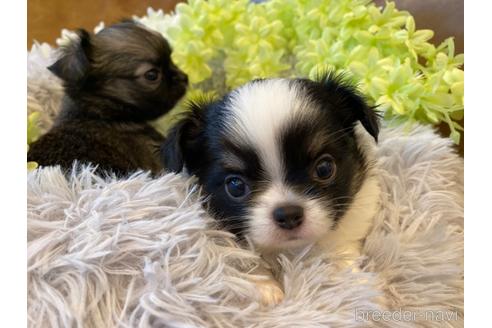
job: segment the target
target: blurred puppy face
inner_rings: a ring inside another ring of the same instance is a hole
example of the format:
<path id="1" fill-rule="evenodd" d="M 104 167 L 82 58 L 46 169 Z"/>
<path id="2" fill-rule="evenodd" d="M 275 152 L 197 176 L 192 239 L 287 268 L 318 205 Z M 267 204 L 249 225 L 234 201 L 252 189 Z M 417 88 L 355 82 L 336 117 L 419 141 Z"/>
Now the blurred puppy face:
<path id="1" fill-rule="evenodd" d="M 80 38 L 62 50 L 62 55 L 58 61 L 48 69 L 64 80 L 67 92 L 73 99 L 102 105 L 112 107 L 110 112 L 100 112 L 106 109 L 98 108 L 97 114 L 117 118 L 141 120 L 149 120 L 154 119 L 169 111 L 184 94 L 187 86 L 187 76 L 175 66 L 171 59 L 171 49 L 167 41 L 159 34 L 133 22 L 124 22 L 106 28 L 94 35 L 90 35 L 84 30 L 77 31 Z"/>
<path id="2" fill-rule="evenodd" d="M 361 123 L 365 129 L 363 138 L 376 139 L 379 131 L 375 111 L 368 107 L 354 89 L 336 77 L 328 76 L 319 81 L 276 79 L 254 81 L 232 92 L 218 102 L 194 104 L 190 115 L 173 129 L 163 148 L 163 159 L 167 168 L 179 172 L 184 165 L 191 173 L 196 175 L 210 198 L 210 210 L 223 226 L 241 237 L 249 237 L 257 245 L 263 248 L 285 248 L 319 240 L 333 230 L 344 217 L 351 206 L 360 206 L 353 201 L 364 184 L 371 162 L 364 150 L 367 140 L 361 140 L 354 129 L 355 125 Z"/>

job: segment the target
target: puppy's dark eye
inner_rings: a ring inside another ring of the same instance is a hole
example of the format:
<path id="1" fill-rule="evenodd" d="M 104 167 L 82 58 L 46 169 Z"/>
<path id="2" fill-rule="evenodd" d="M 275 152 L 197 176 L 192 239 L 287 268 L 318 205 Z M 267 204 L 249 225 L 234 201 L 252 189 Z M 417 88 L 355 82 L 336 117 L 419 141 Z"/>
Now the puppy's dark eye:
<path id="1" fill-rule="evenodd" d="M 250 192 L 249 186 L 247 184 L 240 176 L 232 175 L 229 176 L 225 178 L 225 189 L 227 194 L 232 198 L 236 200 L 238 200 L 242 199 L 247 196 Z"/>
<path id="2" fill-rule="evenodd" d="M 160 73 L 158 69 L 153 68 L 145 72 L 144 75 L 145 79 L 149 81 L 154 82 L 160 79 Z"/>
<path id="3" fill-rule="evenodd" d="M 313 178 L 324 182 L 330 180 L 335 176 L 336 168 L 335 162 L 331 156 L 327 154 L 325 154 L 320 157 L 317 161 L 314 167 L 313 174 Z"/>

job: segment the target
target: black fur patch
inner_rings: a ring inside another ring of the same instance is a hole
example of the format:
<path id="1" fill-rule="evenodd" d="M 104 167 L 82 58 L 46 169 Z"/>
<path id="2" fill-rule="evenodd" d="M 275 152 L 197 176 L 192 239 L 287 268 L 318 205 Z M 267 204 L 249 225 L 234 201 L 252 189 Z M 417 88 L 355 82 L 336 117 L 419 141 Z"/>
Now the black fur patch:
<path id="1" fill-rule="evenodd" d="M 330 120 L 329 114 L 320 111 L 320 115 L 316 115 L 317 119 L 310 122 L 293 122 L 285 128 L 279 138 L 283 163 L 286 169 L 286 183 L 299 193 L 320 199 L 327 211 L 334 212 L 336 221 L 344 214 L 353 197 L 362 183 L 365 174 L 358 174 L 365 171 L 365 159 L 354 141 L 354 137 L 345 131 L 343 127 Z M 336 174 L 333 181 L 321 182 L 313 177 L 314 167 L 318 158 L 327 154 L 333 158 L 336 166 Z"/>

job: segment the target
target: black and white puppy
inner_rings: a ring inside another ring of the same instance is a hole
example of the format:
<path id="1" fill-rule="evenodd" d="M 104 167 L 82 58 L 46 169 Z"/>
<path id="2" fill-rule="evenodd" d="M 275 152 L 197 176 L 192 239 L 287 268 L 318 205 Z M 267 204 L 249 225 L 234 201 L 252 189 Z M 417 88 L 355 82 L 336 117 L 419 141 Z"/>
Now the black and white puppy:
<path id="1" fill-rule="evenodd" d="M 165 138 L 148 123 L 169 111 L 185 93 L 187 85 L 187 76 L 171 60 L 171 49 L 168 43 L 160 34 L 132 21 L 125 21 L 105 28 L 95 35 L 79 29 L 77 39 L 61 49 L 61 57 L 48 69 L 62 80 L 65 93 L 60 112 L 52 128 L 36 142 L 30 145 L 27 161 L 35 161 L 42 166 L 59 165 L 65 169 L 71 169 L 73 161 L 97 164 L 100 172 L 111 171 L 119 175 L 124 175 L 140 169 L 158 173 L 162 168 L 158 149 Z"/>
<path id="2" fill-rule="evenodd" d="M 210 200 L 209 204 L 212 214 L 223 226 L 241 238 L 249 238 L 265 255 L 314 243 L 325 249 L 332 249 L 356 256 L 359 252 L 360 243 L 367 233 L 378 207 L 379 185 L 373 169 L 375 144 L 379 130 L 377 113 L 352 86 L 339 76 L 328 74 L 315 81 L 304 79 L 275 79 L 255 80 L 233 91 L 219 101 L 194 103 L 187 117 L 175 126 L 162 148 L 162 156 L 166 169 L 178 172 L 186 168 L 189 173 L 197 176 Z M 282 298 L 281 291 L 271 285 L 264 289 L 273 303 Z"/>

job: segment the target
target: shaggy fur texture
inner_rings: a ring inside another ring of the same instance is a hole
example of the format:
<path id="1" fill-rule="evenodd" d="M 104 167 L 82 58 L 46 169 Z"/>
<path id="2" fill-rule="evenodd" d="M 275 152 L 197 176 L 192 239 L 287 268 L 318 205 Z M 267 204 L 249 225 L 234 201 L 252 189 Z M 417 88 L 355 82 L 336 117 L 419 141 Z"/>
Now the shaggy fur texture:
<path id="1" fill-rule="evenodd" d="M 368 322 L 355 320 L 355 309 L 371 310 L 382 309 L 422 312 L 426 310 L 459 312 L 458 320 L 446 321 L 453 327 L 463 326 L 463 203 L 462 160 L 450 150 L 450 141 L 437 137 L 429 128 L 416 128 L 407 137 L 400 129 L 383 129 L 378 153 L 382 191 L 383 210 L 377 215 L 374 226 L 365 242 L 360 260 L 361 270 L 341 271 L 327 259 L 313 251 L 295 256 L 280 258 L 278 273 L 286 288 L 285 300 L 275 308 L 262 308 L 257 302 L 255 288 L 243 274 L 261 263 L 254 251 L 239 249 L 228 233 L 209 228 L 212 221 L 203 211 L 192 180 L 180 176 L 169 174 L 153 180 L 146 174 L 135 175 L 125 180 L 102 180 L 86 169 L 67 179 L 58 168 L 48 168 L 28 173 L 28 311 L 30 327 L 107 327 L 117 325 L 151 327 L 368 327 Z M 444 323 L 417 318 L 416 322 L 390 321 L 387 326 L 441 327 Z M 382 322 L 374 322 L 374 326 L 384 326 Z"/>
<path id="2" fill-rule="evenodd" d="M 256 288 L 246 274 L 262 263 L 254 251 L 238 248 L 229 233 L 213 229 L 213 222 L 204 211 L 192 179 L 171 174 L 154 179 L 143 173 L 121 180 L 103 180 L 85 168 L 68 178 L 58 168 L 46 168 L 28 173 L 28 315 L 30 327 L 263 327 L 463 327 L 463 162 L 451 149 L 451 141 L 437 137 L 430 128 L 418 127 L 408 133 L 400 128 L 382 130 L 377 155 L 381 189 L 382 211 L 377 215 L 372 229 L 364 244 L 359 262 L 361 269 L 341 270 L 329 259 L 313 250 L 292 256 L 282 256 L 275 271 L 285 286 L 285 300 L 273 309 L 259 306 Z M 28 58 L 28 106 L 41 111 L 41 121 L 48 129 L 61 94 L 56 82 L 44 72 L 41 61 L 49 58 L 42 55 L 38 47 Z M 355 320 L 356 309 L 367 311 L 373 310 L 412 311 L 416 316 L 414 321 L 375 321 Z M 451 321 L 423 320 L 424 311 L 451 311 Z"/>

